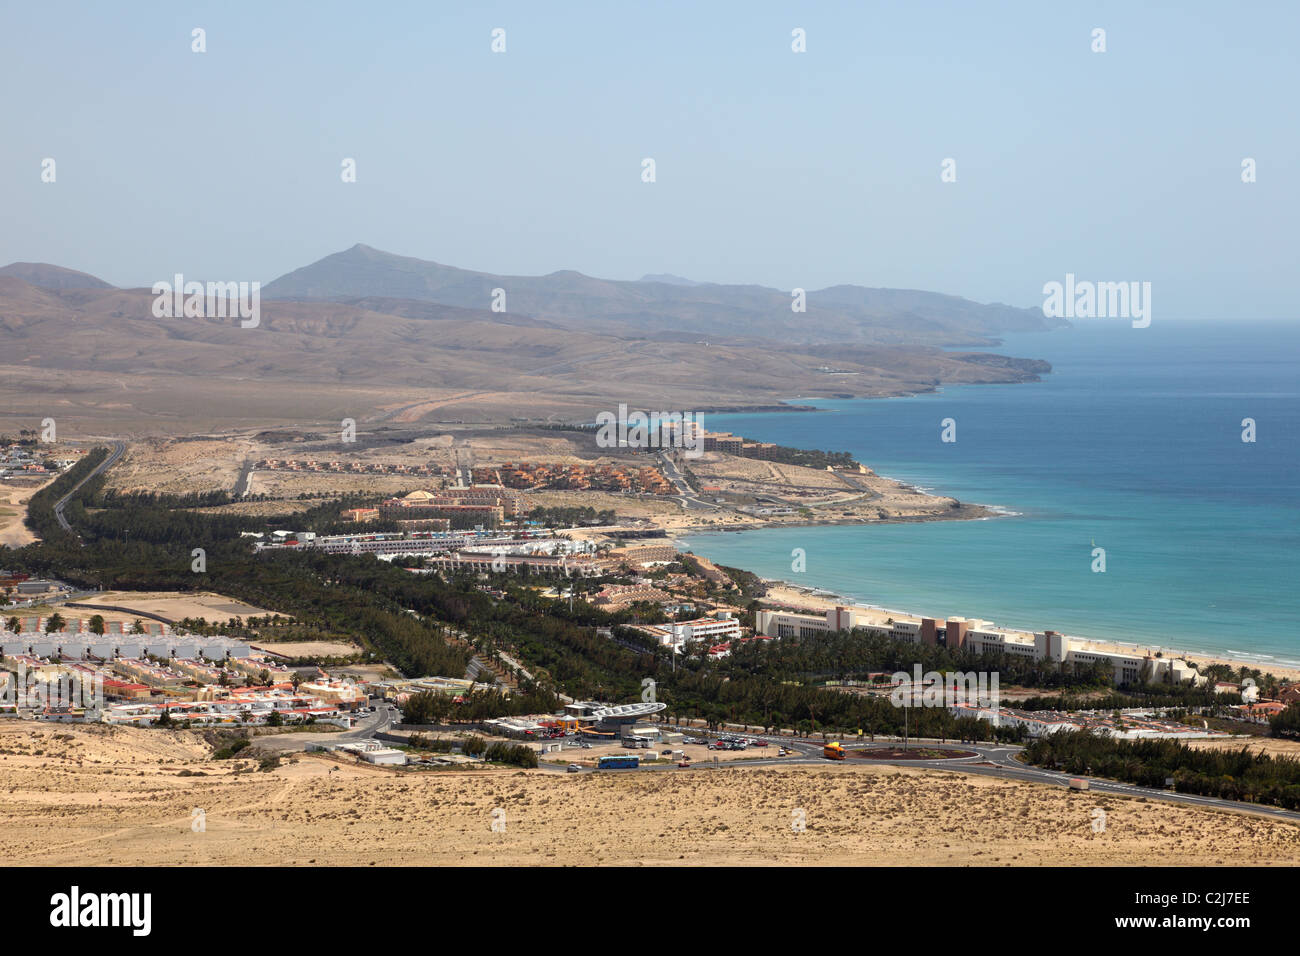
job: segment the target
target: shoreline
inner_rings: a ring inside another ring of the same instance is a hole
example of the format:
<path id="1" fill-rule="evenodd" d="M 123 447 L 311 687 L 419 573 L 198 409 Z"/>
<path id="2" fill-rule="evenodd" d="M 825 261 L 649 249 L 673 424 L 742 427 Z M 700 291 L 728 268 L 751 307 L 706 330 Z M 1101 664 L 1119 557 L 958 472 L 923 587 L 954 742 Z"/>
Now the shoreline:
<path id="1" fill-rule="evenodd" d="M 1243 667 L 1300 682 L 1300 658 L 1279 660 L 1276 655 L 1238 650 L 1182 650 L 1161 645 L 1061 633 L 1081 650 L 1144 656 L 1161 653 L 1164 657 L 1182 659 L 1190 663 L 1223 664 L 1235 669 Z M 889 517 L 866 520 L 847 518 L 790 522 L 765 522 L 757 525 L 719 526 L 708 528 L 666 528 L 669 540 L 681 551 L 681 539 L 692 535 L 763 530 L 774 528 L 913 523 L 955 520 L 987 520 L 1025 516 L 1025 512 L 1002 506 L 961 502 L 957 514 Z M 890 617 L 911 620 L 938 616 L 866 603 L 824 588 L 758 576 L 769 590 L 764 602 L 824 612 L 837 606 L 852 607 L 881 622 Z M 873 472 L 876 477 L 889 481 L 910 492 L 931 497 L 945 497 L 935 488 L 924 488 L 907 480 Z M 1032 635 L 1034 630 L 1010 624 L 996 624 L 1000 630 Z M 817 400 L 802 396 L 788 400 L 793 402 Z M 804 406 L 810 410 L 821 411 L 814 406 Z M 980 619 L 975 615 L 968 614 L 968 618 Z"/>
<path id="2" fill-rule="evenodd" d="M 1221 664 L 1237 669 L 1243 667 L 1295 681 L 1300 681 L 1300 661 L 1291 662 L 1277 661 L 1273 655 L 1249 655 L 1245 652 L 1238 652 L 1239 656 L 1231 656 L 1232 652 L 1186 651 L 1165 646 L 1062 634 L 1080 649 L 1100 652 L 1146 656 L 1160 652 L 1165 659 L 1181 659 L 1191 663 L 1208 665 Z M 889 619 L 918 620 L 924 617 L 943 617 L 915 611 L 886 607 L 852 599 L 829 589 L 759 576 L 768 592 L 760 601 L 766 605 L 817 612 L 844 606 L 862 612 L 873 623 L 882 623 Z M 995 624 L 999 630 L 1032 635 L 1034 631 L 1012 625 Z M 682 535 L 669 535 L 675 546 L 679 546 Z"/>
<path id="3" fill-rule="evenodd" d="M 972 521 L 980 521 L 1023 516 L 1020 512 L 996 510 L 996 506 L 962 504 L 957 513 L 941 515 L 901 515 L 863 520 L 859 518 L 809 519 L 786 521 L 757 521 L 753 523 L 743 523 L 680 528 L 676 527 L 661 528 L 669 539 L 674 541 L 683 537 L 706 534 L 731 533 L 815 527 L 844 526 L 868 526 L 894 524 Z"/>

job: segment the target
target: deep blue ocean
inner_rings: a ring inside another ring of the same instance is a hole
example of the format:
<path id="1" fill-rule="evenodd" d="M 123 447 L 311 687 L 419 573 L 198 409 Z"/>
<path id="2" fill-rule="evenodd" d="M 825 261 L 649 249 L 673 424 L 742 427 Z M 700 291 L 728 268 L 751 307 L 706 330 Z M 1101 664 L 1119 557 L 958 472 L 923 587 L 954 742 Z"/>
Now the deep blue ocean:
<path id="1" fill-rule="evenodd" d="M 993 352 L 1049 360 L 1054 370 L 1039 383 L 948 387 L 935 394 L 888 400 L 799 399 L 820 412 L 705 415 L 704 427 L 789 446 L 847 451 L 878 472 L 961 500 L 1005 508 L 1012 516 L 976 521 L 777 529 L 689 536 L 683 545 L 722 563 L 885 607 L 943 616 L 983 618 L 1004 626 L 1058 630 L 1072 635 L 1283 662 L 1300 662 L 1300 322 L 1155 322 L 1143 330 L 1118 322 L 1095 322 L 1049 333 L 1010 336 Z M 943 418 L 956 419 L 956 443 L 940 442 Z M 791 572 L 793 548 L 806 550 L 806 572 Z M 1105 550 L 1106 572 L 1093 572 L 1093 545 Z M 1256 422 L 1256 442 L 1241 441 L 1245 418 Z"/>

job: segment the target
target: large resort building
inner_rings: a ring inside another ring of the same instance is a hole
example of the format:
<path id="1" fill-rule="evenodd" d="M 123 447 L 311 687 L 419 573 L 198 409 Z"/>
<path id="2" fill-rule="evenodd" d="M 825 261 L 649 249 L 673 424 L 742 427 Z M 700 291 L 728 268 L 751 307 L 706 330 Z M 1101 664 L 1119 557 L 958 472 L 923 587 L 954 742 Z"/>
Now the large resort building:
<path id="1" fill-rule="evenodd" d="M 517 491 L 498 485 L 474 485 L 466 488 L 450 488 L 435 492 L 423 490 L 414 491 L 400 498 L 391 498 L 382 502 L 378 509 L 380 518 L 404 522 L 468 517 L 490 524 L 499 524 L 507 518 L 514 518 L 527 513 L 528 507 L 524 495 Z"/>
<path id="2" fill-rule="evenodd" d="M 1146 680 L 1200 681 L 1196 672 L 1185 661 L 1089 649 L 1087 643 L 1050 630 L 1033 633 L 995 628 L 987 622 L 955 618 L 943 621 L 932 618 L 909 621 L 892 619 L 883 624 L 866 620 L 862 612 L 852 608 L 836 607 L 822 615 L 778 610 L 762 610 L 756 614 L 756 634 L 772 637 L 812 637 L 857 629 L 893 639 L 957 649 L 964 648 L 978 654 L 1003 654 L 1034 660 L 1048 660 L 1077 667 L 1101 664 L 1112 668 L 1115 685 L 1121 685 Z"/>

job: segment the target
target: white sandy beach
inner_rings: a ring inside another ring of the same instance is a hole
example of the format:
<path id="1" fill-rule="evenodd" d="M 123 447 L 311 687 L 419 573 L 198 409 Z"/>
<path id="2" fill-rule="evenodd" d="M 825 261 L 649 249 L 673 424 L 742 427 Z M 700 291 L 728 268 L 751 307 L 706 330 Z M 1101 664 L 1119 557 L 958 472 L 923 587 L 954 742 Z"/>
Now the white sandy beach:
<path id="1" fill-rule="evenodd" d="M 829 610 L 838 606 L 849 607 L 860 612 L 872 623 L 883 623 L 890 619 L 897 620 L 918 621 L 930 615 L 942 620 L 942 615 L 919 614 L 915 612 L 881 607 L 852 601 L 821 589 L 794 585 L 782 581 L 763 579 L 769 591 L 763 603 L 819 611 Z M 1291 680 L 1300 680 L 1300 667 L 1249 658 L 1232 658 L 1196 652 L 1183 652 L 1160 645 L 1141 645 L 1067 636 L 1076 647 L 1104 653 L 1115 653 L 1145 656 L 1160 653 L 1166 658 L 1175 657 L 1199 664 L 1225 664 L 1236 669 L 1243 666 Z M 1017 628 L 1006 627 L 1000 629 L 1018 633 L 1032 633 Z"/>

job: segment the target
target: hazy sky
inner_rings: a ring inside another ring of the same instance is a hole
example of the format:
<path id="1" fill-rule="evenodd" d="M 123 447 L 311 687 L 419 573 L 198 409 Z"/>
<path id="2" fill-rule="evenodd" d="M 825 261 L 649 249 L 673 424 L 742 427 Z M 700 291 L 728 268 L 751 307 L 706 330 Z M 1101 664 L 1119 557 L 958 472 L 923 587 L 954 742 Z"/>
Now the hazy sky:
<path id="1" fill-rule="evenodd" d="M 666 271 L 701 280 L 815 289 L 841 283 L 928 289 L 1026 306 L 1042 304 L 1042 284 L 1072 272 L 1082 279 L 1151 281 L 1157 317 L 1298 317 L 1296 274 L 1300 186 L 1299 59 L 1300 3 L 655 3 L 424 3 L 10 3 L 0 16 L 0 261 L 47 261 L 91 272 L 118 285 L 146 285 L 179 271 L 196 278 L 264 281 L 356 243 L 478 270 L 533 275 L 567 268 L 614 279 Z M 191 53 L 192 28 L 206 29 L 207 53 Z M 343 158 L 357 160 L 357 183 L 340 181 Z M 655 158 L 657 182 L 641 182 L 642 158 Z M 1244 157 L 1256 159 L 1258 182 L 1242 183 Z M 57 182 L 40 181 L 43 158 L 55 158 Z M 506 53 L 491 52 L 491 31 L 506 29 Z M 941 162 L 955 159 L 957 182 L 940 182 Z M 794 28 L 806 30 L 807 53 L 791 52 Z M 1106 53 L 1091 52 L 1096 27 L 1106 29 Z"/>

